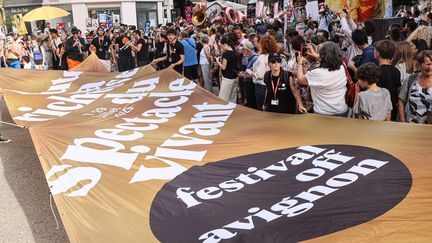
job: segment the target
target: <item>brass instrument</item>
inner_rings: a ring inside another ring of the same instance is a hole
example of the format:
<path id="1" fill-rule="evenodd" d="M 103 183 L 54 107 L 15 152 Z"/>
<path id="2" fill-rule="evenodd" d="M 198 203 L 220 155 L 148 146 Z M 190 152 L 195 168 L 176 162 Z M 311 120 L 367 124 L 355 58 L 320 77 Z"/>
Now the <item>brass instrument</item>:
<path id="1" fill-rule="evenodd" d="M 129 49 L 129 44 L 135 41 L 134 37 L 133 39 L 132 37 L 130 41 L 129 39 L 129 43 L 128 41 L 124 46 L 119 49 L 121 51 L 123 51 L 127 49 L 128 47 Z"/>
<path id="2" fill-rule="evenodd" d="M 206 8 L 204 4 L 199 4 L 194 8 L 194 12 L 192 18 L 192 22 L 194 26 L 200 26 L 204 24 L 207 19 Z"/>
<path id="3" fill-rule="evenodd" d="M 78 46 L 79 54 L 83 54 L 84 52 L 82 50 L 82 46 L 78 37 L 77 39 L 76 37 L 75 41 L 75 45 Z"/>
<path id="4" fill-rule="evenodd" d="M 201 4 L 197 5 L 194 10 L 195 10 L 192 19 L 192 23 L 196 26 L 203 25 L 207 20 L 211 24 L 218 22 L 229 24 L 234 24 L 242 22 L 248 18 L 241 12 L 237 10 L 230 6 L 221 5 L 218 3 L 214 3 L 207 8 Z"/>
<path id="5" fill-rule="evenodd" d="M 59 57 L 59 67 L 63 66 L 62 65 L 63 56 L 65 52 L 65 50 L 62 46 Z"/>

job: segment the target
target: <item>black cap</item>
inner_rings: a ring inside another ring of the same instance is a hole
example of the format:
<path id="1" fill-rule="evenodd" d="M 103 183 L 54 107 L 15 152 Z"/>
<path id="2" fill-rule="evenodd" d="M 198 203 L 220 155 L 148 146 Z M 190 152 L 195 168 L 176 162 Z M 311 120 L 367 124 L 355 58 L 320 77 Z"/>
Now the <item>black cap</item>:
<path id="1" fill-rule="evenodd" d="M 281 62 L 282 58 L 282 57 L 280 53 L 270 53 L 268 57 L 268 62 L 271 62 L 275 60 L 280 60 Z"/>

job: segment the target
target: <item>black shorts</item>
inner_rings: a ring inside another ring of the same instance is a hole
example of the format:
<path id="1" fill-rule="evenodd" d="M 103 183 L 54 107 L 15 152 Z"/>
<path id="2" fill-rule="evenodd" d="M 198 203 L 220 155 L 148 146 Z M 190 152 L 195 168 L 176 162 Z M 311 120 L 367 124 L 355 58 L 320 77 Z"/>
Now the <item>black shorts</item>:
<path id="1" fill-rule="evenodd" d="M 39 59 L 41 60 L 34 60 L 35 65 L 42 65 L 43 63 L 43 59 Z"/>
<path id="2" fill-rule="evenodd" d="M 184 76 L 190 80 L 194 80 L 198 79 L 198 65 L 193 65 L 191 66 L 183 67 Z"/>

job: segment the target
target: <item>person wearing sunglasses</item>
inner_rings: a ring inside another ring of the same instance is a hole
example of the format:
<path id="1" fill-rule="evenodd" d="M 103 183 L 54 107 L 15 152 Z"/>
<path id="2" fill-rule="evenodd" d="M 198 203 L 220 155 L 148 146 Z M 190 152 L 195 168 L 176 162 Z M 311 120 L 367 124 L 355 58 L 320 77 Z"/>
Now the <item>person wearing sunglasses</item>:
<path id="1" fill-rule="evenodd" d="M 268 64 L 270 68 L 270 71 L 267 71 L 264 76 L 264 82 L 267 88 L 266 90 L 263 108 L 264 111 L 267 111 L 279 113 L 296 114 L 296 104 L 298 105 L 298 109 L 300 113 L 307 113 L 307 109 L 303 106 L 301 98 L 295 86 L 294 78 L 291 72 L 282 69 L 281 67 L 282 57 L 280 53 L 270 53 L 268 57 Z"/>

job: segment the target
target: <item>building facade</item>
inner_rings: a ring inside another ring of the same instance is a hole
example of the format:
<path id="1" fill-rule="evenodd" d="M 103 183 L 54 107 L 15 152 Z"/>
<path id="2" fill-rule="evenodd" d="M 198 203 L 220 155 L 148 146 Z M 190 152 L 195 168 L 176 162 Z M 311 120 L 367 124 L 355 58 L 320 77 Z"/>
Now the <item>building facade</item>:
<path id="1" fill-rule="evenodd" d="M 34 9 L 42 6 L 42 0 L 4 0 L 3 2 L 4 18 L 4 23 L 8 32 L 10 32 L 14 30 L 13 26 L 13 21 L 12 17 L 13 15 L 20 14 L 24 15 L 30 11 Z M 30 33 L 42 24 L 43 24 L 43 21 L 37 21 L 33 22 L 26 22 L 25 24 L 28 31 Z"/>
<path id="2" fill-rule="evenodd" d="M 168 11 L 173 4 L 173 0 L 43 0 L 43 5 L 57 6 L 71 13 L 72 14 L 64 18 L 52 20 L 52 26 L 64 25 L 65 27 L 69 29 L 74 26 L 82 30 L 94 29 L 98 25 L 109 27 L 114 24 L 122 23 L 129 25 L 134 25 L 140 28 L 144 28 L 147 21 L 149 21 L 151 26 L 155 26 L 170 21 L 170 11 Z"/>

